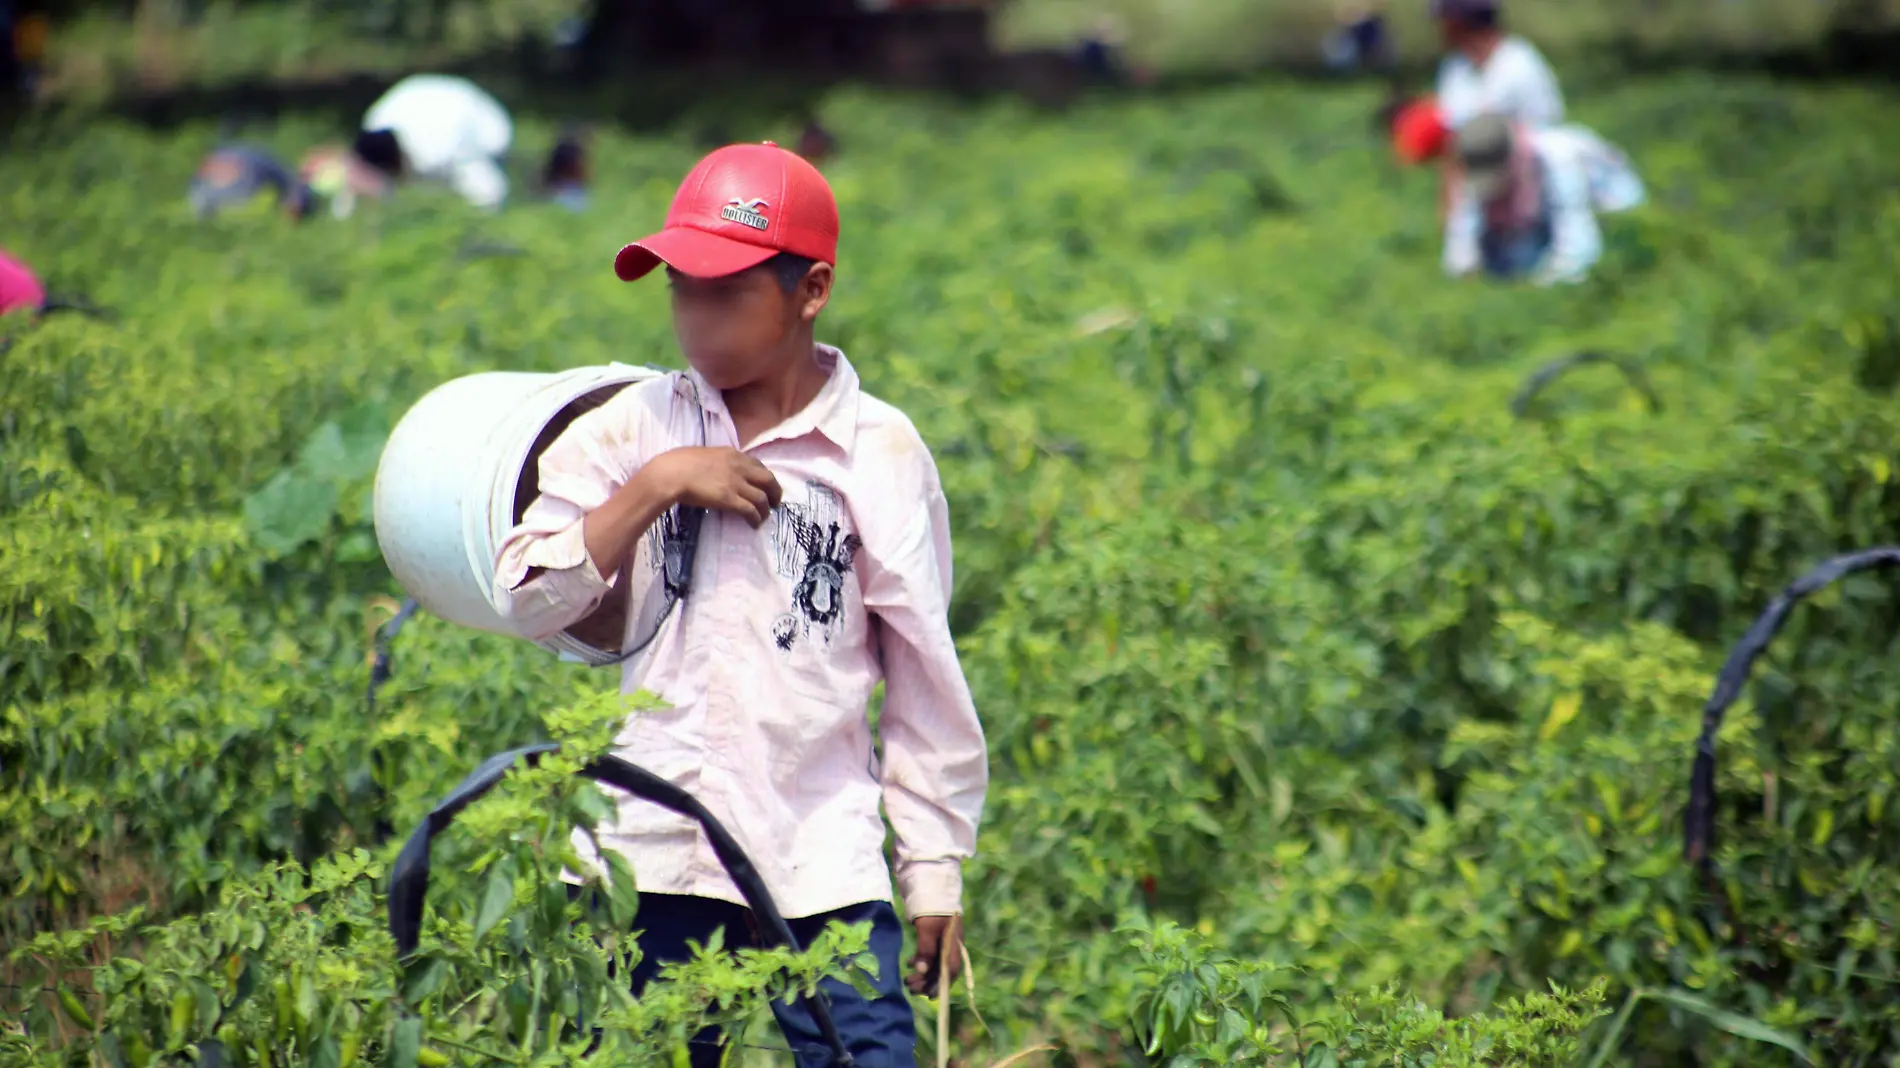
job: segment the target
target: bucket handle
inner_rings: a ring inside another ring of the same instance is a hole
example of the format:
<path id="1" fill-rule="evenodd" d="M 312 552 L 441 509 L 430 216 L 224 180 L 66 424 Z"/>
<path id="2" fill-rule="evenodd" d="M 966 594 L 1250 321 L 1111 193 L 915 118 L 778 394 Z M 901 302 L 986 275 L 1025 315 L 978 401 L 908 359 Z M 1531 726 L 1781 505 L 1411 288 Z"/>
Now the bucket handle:
<path id="1" fill-rule="evenodd" d="M 430 868 L 430 848 L 433 838 L 448 826 L 464 808 L 494 788 L 518 759 L 534 766 L 543 755 L 560 751 L 558 743 L 542 743 L 496 754 L 481 763 L 429 812 L 407 841 L 394 863 L 388 895 L 389 927 L 401 959 L 414 953 L 418 945 Z M 629 793 L 699 822 L 714 852 L 772 943 L 796 950 L 801 948 L 753 863 L 736 840 L 704 805 L 688 792 L 617 756 L 605 755 L 591 762 L 577 774 Z M 815 992 L 800 998 L 830 1048 L 837 1068 L 852 1068 L 854 1062 L 837 1031 L 822 993 Z"/>

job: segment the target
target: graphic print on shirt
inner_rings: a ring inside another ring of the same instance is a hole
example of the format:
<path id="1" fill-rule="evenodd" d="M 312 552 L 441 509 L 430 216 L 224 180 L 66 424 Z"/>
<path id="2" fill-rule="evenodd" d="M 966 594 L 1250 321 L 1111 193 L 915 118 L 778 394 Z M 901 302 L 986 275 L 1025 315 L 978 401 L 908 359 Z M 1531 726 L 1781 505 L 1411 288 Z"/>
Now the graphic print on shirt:
<path id="1" fill-rule="evenodd" d="M 665 583 L 670 596 L 676 598 L 682 593 L 683 581 L 681 556 L 684 552 L 687 539 L 685 510 L 679 506 L 664 512 L 660 520 L 649 528 L 645 536 L 647 543 L 648 571 L 660 573 L 660 579 Z"/>
<path id="2" fill-rule="evenodd" d="M 807 500 L 804 504 L 782 503 L 773 513 L 772 543 L 780 576 L 793 581 L 791 611 L 773 621 L 774 642 L 782 652 L 789 652 L 801 638 L 815 637 L 828 645 L 841 629 L 845 587 L 856 554 L 863 544 L 860 537 L 845 528 L 843 503 L 835 488 L 816 480 L 807 484 Z"/>

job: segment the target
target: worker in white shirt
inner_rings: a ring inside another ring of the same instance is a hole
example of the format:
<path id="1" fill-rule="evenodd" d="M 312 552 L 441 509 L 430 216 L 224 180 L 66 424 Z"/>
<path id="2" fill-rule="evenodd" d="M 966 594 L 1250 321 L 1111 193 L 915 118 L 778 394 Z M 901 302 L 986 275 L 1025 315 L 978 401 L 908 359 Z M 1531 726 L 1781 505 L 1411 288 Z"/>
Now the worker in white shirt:
<path id="1" fill-rule="evenodd" d="M 1546 285 L 1581 281 L 1601 256 L 1603 243 L 1596 214 L 1628 210 L 1644 201 L 1642 182 L 1621 152 L 1581 126 L 1538 129 L 1496 113 L 1474 117 L 1456 133 L 1453 153 L 1464 176 L 1447 222 L 1443 263 L 1447 273 L 1459 278 L 1481 271 L 1487 276 Z"/>
<path id="2" fill-rule="evenodd" d="M 1447 130 L 1454 134 L 1479 114 L 1499 114 L 1536 129 L 1562 123 L 1566 107 L 1555 75 L 1538 49 L 1523 37 L 1506 33 L 1498 0 L 1432 0 L 1432 12 L 1439 24 L 1446 54 L 1441 62 L 1435 89 L 1435 102 Z M 1457 175 L 1453 158 L 1441 172 L 1440 215 L 1448 212 L 1456 197 Z"/>
<path id="3" fill-rule="evenodd" d="M 1479 114 L 1501 114 L 1536 128 L 1562 123 L 1566 107 L 1555 75 L 1542 54 L 1526 38 L 1505 32 L 1498 0 L 1433 0 L 1433 12 L 1439 23 L 1446 52 L 1437 76 L 1436 100 L 1453 132 Z"/>
<path id="4" fill-rule="evenodd" d="M 365 114 L 356 153 L 389 173 L 445 181 L 471 204 L 484 209 L 498 208 L 506 198 L 509 184 L 500 164 L 512 141 L 512 122 L 503 105 L 467 79 L 453 76 L 422 74 L 408 76 L 389 89 Z"/>

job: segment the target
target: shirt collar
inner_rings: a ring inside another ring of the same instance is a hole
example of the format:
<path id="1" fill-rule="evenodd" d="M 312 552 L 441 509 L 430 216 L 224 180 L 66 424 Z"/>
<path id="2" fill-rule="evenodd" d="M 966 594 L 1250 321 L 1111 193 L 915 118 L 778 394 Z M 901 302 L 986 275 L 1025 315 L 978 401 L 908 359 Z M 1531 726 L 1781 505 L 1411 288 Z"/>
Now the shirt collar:
<path id="1" fill-rule="evenodd" d="M 815 431 L 849 457 L 855 445 L 861 389 L 859 377 L 843 352 L 835 347 L 820 343 L 815 346 L 819 365 L 829 373 L 825 384 L 809 404 L 746 446 L 752 449 L 773 441 L 794 440 Z M 687 373 L 700 393 L 704 407 L 730 426 L 730 417 L 719 391 L 712 389 L 696 371 L 689 369 Z"/>

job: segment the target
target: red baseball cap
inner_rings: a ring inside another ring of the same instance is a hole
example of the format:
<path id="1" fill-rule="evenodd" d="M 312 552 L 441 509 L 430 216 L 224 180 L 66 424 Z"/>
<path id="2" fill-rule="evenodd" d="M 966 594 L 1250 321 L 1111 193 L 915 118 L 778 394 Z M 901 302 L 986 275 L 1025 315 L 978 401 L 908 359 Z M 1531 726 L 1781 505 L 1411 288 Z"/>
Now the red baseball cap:
<path id="1" fill-rule="evenodd" d="M 702 159 L 681 184 L 660 232 L 621 248 L 615 259 L 615 272 L 623 282 L 641 278 L 663 263 L 691 277 L 718 278 L 746 270 L 784 252 L 835 265 L 840 216 L 829 183 L 809 162 L 772 142 L 726 146 Z"/>
<path id="2" fill-rule="evenodd" d="M 40 310 L 46 302 L 46 293 L 40 281 L 25 264 L 0 250 L 0 315 L 16 309 Z"/>
<path id="3" fill-rule="evenodd" d="M 1423 99 L 1406 105 L 1398 114 L 1393 123 L 1394 148 L 1402 163 L 1417 164 L 1438 157 L 1446 148 L 1450 132 L 1444 122 L 1442 112 L 1435 100 Z"/>

